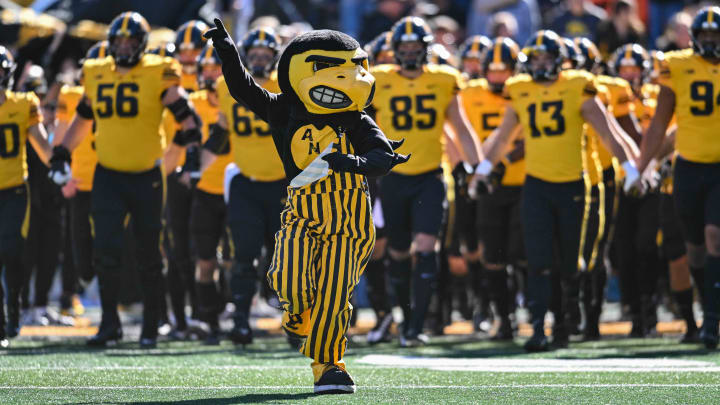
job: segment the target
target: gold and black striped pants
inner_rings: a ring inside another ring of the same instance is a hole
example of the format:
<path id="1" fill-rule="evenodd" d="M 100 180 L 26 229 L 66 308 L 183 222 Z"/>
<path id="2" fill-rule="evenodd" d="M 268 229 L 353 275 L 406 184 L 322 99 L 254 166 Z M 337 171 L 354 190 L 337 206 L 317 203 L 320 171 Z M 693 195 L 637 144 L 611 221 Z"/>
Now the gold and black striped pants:
<path id="1" fill-rule="evenodd" d="M 375 239 L 375 229 L 372 221 L 371 208 L 367 187 L 364 181 L 336 188 L 327 182 L 325 187 L 288 188 L 288 200 L 281 216 L 282 226 L 275 236 L 275 246 L 272 263 L 267 276 L 271 287 L 276 291 L 284 311 L 283 326 L 286 332 L 306 339 L 299 352 L 314 360 L 315 364 L 341 364 L 347 341 L 345 336 L 353 308 L 349 301 L 373 250 Z"/>

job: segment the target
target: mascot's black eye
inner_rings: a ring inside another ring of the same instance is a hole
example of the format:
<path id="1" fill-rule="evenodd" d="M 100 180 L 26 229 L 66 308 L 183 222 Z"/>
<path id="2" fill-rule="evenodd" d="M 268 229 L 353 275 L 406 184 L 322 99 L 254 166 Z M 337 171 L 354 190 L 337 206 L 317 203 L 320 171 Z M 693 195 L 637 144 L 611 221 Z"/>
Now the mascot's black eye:
<path id="1" fill-rule="evenodd" d="M 323 62 L 315 61 L 313 64 L 313 71 L 315 72 L 328 68 L 337 66 L 337 65 L 325 62 Z"/>

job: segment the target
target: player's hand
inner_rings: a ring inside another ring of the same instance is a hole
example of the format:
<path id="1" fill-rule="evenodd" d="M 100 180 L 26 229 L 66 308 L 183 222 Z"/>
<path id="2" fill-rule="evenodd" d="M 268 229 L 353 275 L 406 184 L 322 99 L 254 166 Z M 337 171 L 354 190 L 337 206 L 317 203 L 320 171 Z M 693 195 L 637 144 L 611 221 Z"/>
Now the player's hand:
<path id="1" fill-rule="evenodd" d="M 639 193 L 641 195 L 645 193 L 644 186 L 642 180 L 641 175 L 638 171 L 634 163 L 630 161 L 627 161 L 622 164 L 622 167 L 625 172 L 625 180 L 623 188 L 625 193 L 631 195 Z"/>
<path id="2" fill-rule="evenodd" d="M 64 198 L 69 199 L 73 198 L 76 195 L 77 191 L 77 181 L 76 179 L 72 179 L 66 183 L 61 189 L 62 195 L 63 193 Z"/>
<path id="3" fill-rule="evenodd" d="M 228 33 L 221 20 L 217 18 L 214 18 L 215 27 L 210 29 L 203 34 L 204 38 L 212 40 L 213 45 L 216 49 L 221 50 L 226 50 L 235 49 L 235 45 L 232 39 Z"/>
<path id="4" fill-rule="evenodd" d="M 53 147 L 53 152 L 49 162 L 50 164 L 50 169 L 48 176 L 53 182 L 60 186 L 62 186 L 69 182 L 71 178 L 71 172 L 70 168 L 71 156 L 67 148 L 61 145 Z"/>

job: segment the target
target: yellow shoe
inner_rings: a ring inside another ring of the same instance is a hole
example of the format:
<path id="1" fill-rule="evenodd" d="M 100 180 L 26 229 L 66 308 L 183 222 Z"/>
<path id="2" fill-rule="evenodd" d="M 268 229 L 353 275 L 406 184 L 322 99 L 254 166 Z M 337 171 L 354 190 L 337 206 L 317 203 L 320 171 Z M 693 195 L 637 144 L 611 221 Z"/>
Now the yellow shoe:
<path id="1" fill-rule="evenodd" d="M 78 296 L 76 294 L 72 296 L 72 306 L 73 312 L 75 316 L 81 316 L 85 313 L 85 309 L 84 306 Z"/>
<path id="2" fill-rule="evenodd" d="M 334 364 L 313 362 L 311 366 L 312 367 L 315 380 L 314 385 L 314 392 L 317 394 L 350 394 L 356 392 L 356 386 L 352 378 L 346 370 L 344 362 L 342 360 Z"/>

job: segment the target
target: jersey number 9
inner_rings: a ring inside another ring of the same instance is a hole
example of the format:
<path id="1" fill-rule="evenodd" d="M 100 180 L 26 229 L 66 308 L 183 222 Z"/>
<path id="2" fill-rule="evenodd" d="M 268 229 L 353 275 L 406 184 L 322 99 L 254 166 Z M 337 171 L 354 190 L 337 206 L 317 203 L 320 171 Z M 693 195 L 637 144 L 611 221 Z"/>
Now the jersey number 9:
<path id="1" fill-rule="evenodd" d="M 392 112 L 392 124 L 395 129 L 400 131 L 411 130 L 413 127 L 413 118 L 411 115 L 413 100 L 410 96 L 398 96 L 390 99 L 390 108 Z M 430 101 L 436 98 L 434 94 L 427 95 L 415 95 L 415 109 L 417 114 L 425 115 L 424 119 L 419 119 L 415 121 L 415 126 L 419 129 L 430 129 L 434 127 L 436 123 L 436 110 L 425 105 L 425 101 Z"/>
<path id="2" fill-rule="evenodd" d="M 717 100 L 714 94 L 714 87 L 712 82 L 706 81 L 696 81 L 691 83 L 690 88 L 691 100 L 702 102 L 701 106 L 691 106 L 690 109 L 691 113 L 696 116 L 707 116 L 713 114 L 714 106 L 716 104 L 720 105 L 720 92 L 717 97 Z"/>
<path id="3" fill-rule="evenodd" d="M 137 116 L 138 112 L 138 104 L 137 93 L 140 89 L 136 83 L 121 83 L 117 85 L 114 103 L 112 95 L 115 88 L 115 83 L 103 84 L 98 85 L 97 94 L 97 102 L 101 107 L 96 109 L 98 117 L 103 118 L 110 118 L 115 112 L 118 117 L 128 118 Z"/>

